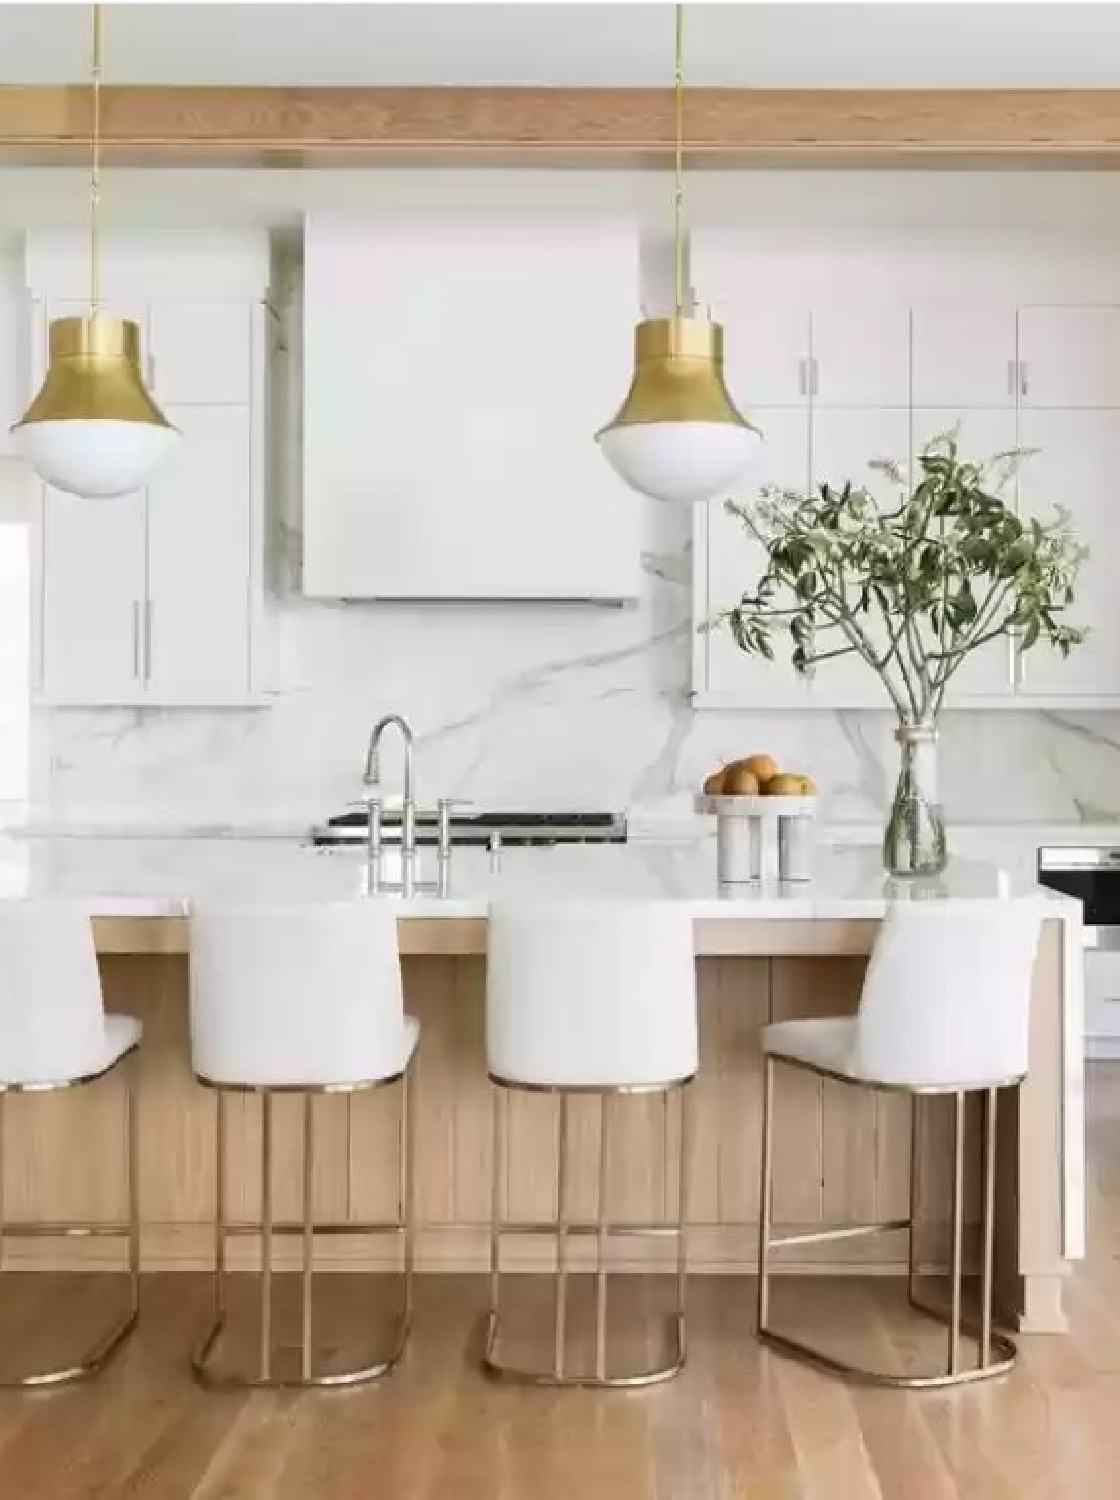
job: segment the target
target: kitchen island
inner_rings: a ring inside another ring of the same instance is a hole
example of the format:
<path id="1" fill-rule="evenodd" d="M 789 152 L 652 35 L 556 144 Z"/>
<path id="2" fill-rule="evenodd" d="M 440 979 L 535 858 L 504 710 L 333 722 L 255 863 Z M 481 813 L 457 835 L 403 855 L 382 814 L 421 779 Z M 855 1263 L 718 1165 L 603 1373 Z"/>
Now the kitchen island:
<path id="1" fill-rule="evenodd" d="M 481 1270 L 486 1266 L 490 1194 L 491 1113 L 482 1044 L 487 906 L 496 896 L 650 897 L 685 902 L 694 916 L 701 1001 L 701 1062 L 689 1145 L 690 1265 L 697 1271 L 753 1271 L 757 1212 L 761 1071 L 757 1031 L 771 1019 L 852 1012 L 878 924 L 892 900 L 999 897 L 1040 903 L 1043 919 L 1032 1001 L 1030 1074 L 1016 1107 L 1000 1110 L 1000 1288 L 1004 1305 L 1025 1330 L 1060 1330 L 1063 1278 L 1084 1247 L 1080 907 L 991 866 L 958 862 L 935 884 L 891 885 L 871 849 L 820 850 L 811 884 L 719 889 L 712 841 L 506 850 L 497 861 L 481 850 L 456 849 L 445 893 L 398 897 L 407 1007 L 422 1024 L 418 1080 L 418 1264 L 420 1269 Z M 319 900 L 366 892 L 368 876 L 361 850 L 309 848 L 289 839 L 0 838 L 0 896 L 71 896 L 93 916 L 108 1005 L 142 1018 L 141 1168 L 144 1264 L 151 1270 L 209 1265 L 212 1240 L 214 1098 L 190 1077 L 187 1032 L 187 915 L 192 899 Z M 789 1080 L 777 1119 L 775 1220 L 784 1228 L 906 1216 L 910 1146 L 908 1101 L 800 1077 Z M 13 1100 L 4 1146 L 5 1212 L 10 1219 L 112 1218 L 123 1210 L 119 1165 L 122 1119 L 116 1082 L 79 1095 Z M 378 1220 L 395 1211 L 395 1101 L 378 1093 L 318 1101 L 316 1213 L 326 1219 Z M 617 1222 L 650 1220 L 673 1207 L 667 1162 L 676 1118 L 661 1099 L 636 1097 L 619 1110 L 614 1137 Z M 521 1218 L 547 1218 L 554 1208 L 555 1100 L 520 1095 L 510 1102 L 509 1211 Z M 936 1103 L 922 1113 L 919 1252 L 924 1264 L 942 1264 L 947 1237 L 950 1118 Z M 896 1235 L 801 1249 L 781 1270 L 895 1272 L 905 1267 L 905 1239 Z M 259 1195 L 257 1102 L 247 1097 L 231 1106 L 231 1214 L 253 1215 Z M 572 1211 L 591 1214 L 597 1163 L 594 1100 L 572 1110 Z M 299 1101 L 275 1117 L 282 1149 L 273 1189 L 278 1217 L 299 1217 Z M 111 1264 L 104 1242 L 16 1240 L 6 1246 L 7 1265 Z M 391 1251 L 374 1241 L 324 1239 L 324 1265 L 388 1265 Z M 510 1247 L 510 1266 L 545 1269 L 547 1246 L 528 1239 Z M 650 1252 L 621 1243 L 619 1269 L 648 1269 Z"/>

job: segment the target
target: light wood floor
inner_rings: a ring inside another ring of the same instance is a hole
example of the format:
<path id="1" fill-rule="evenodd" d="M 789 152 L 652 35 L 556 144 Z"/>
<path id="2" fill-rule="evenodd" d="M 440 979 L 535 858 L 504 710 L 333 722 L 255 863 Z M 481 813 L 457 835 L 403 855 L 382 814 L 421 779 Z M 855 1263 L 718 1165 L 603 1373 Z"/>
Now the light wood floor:
<path id="1" fill-rule="evenodd" d="M 1089 1082 L 1090 1252 L 1071 1289 L 1071 1337 L 1023 1339 L 1021 1367 L 1007 1381 L 979 1390 L 908 1395 L 850 1388 L 761 1351 L 753 1340 L 752 1281 L 697 1277 L 690 1290 L 690 1366 L 675 1383 L 641 1393 L 547 1392 L 495 1386 L 477 1374 L 478 1316 L 486 1288 L 479 1278 L 423 1278 L 416 1327 L 406 1363 L 383 1384 L 357 1392 L 207 1394 L 185 1374 L 184 1354 L 207 1309 L 208 1284 L 197 1276 L 165 1275 L 149 1280 L 141 1332 L 100 1382 L 52 1394 L 0 1394 L 0 1496 L 21 1500 L 144 1497 L 166 1500 L 445 1500 L 802 1500 L 894 1500 L 1114 1500 L 1120 1487 L 1120 1064 L 1092 1069 Z M 930 1347 L 905 1323 L 893 1284 L 795 1280 L 777 1287 L 776 1315 L 824 1331 L 850 1349 L 907 1365 Z M 11 1278 L 0 1323 L 0 1359 L 51 1355 L 47 1339 L 85 1334 L 100 1288 L 41 1274 Z M 627 1315 L 654 1308 L 662 1289 L 649 1283 L 619 1283 L 619 1305 Z M 338 1278 L 329 1278 L 322 1328 L 328 1328 Z"/>

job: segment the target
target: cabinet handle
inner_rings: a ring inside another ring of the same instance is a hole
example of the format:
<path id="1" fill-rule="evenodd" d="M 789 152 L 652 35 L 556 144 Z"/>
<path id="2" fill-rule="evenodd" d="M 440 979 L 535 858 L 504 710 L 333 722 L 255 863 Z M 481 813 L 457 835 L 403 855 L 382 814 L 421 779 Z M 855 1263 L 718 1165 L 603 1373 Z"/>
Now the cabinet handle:
<path id="1" fill-rule="evenodd" d="M 1017 634 L 1013 631 L 1009 631 L 1007 636 L 1008 666 L 1009 685 L 1013 691 L 1022 687 L 1022 656 L 1018 648 Z"/>
<path id="2" fill-rule="evenodd" d="M 149 599 L 144 602 L 144 667 L 143 676 L 145 684 L 149 682 L 151 675 L 151 669 L 152 623 L 153 605 Z"/>
<path id="3" fill-rule="evenodd" d="M 133 659 L 133 678 L 139 680 L 141 677 L 140 636 L 140 601 L 134 600 L 132 604 L 132 637 Z"/>
<path id="4" fill-rule="evenodd" d="M 819 364 L 816 357 L 812 356 L 809 360 L 810 389 L 809 392 L 811 396 L 817 396 L 819 393 Z"/>
<path id="5" fill-rule="evenodd" d="M 802 397 L 807 396 L 808 392 L 807 359 L 801 358 L 798 362 L 799 388 L 799 393 Z"/>
<path id="6" fill-rule="evenodd" d="M 1008 360 L 1007 365 L 1007 391 L 1010 396 L 1016 396 L 1018 389 L 1019 381 L 1017 360 Z"/>
<path id="7" fill-rule="evenodd" d="M 1019 361 L 1019 394 L 1025 397 L 1029 392 L 1029 387 L 1028 366 L 1026 361 Z"/>

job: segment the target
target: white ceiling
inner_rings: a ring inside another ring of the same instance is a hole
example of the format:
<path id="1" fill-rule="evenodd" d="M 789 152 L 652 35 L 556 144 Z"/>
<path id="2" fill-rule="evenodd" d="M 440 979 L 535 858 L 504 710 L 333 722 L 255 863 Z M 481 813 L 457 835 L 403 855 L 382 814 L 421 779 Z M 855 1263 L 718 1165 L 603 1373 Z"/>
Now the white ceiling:
<path id="1" fill-rule="evenodd" d="M 126 83 L 645 85 L 667 83 L 671 72 L 672 10 L 668 3 L 571 3 L 441 4 L 404 0 L 387 4 L 107 4 L 105 80 Z M 1040 0 L 1030 3 L 965 0 L 808 3 L 792 0 L 727 3 L 698 0 L 687 8 L 688 81 L 698 84 L 760 86 L 863 86 L 1120 87 L 1120 4 L 1107 0 Z M 75 4 L 0 4 L 0 84 L 76 81 L 88 75 L 89 8 Z"/>

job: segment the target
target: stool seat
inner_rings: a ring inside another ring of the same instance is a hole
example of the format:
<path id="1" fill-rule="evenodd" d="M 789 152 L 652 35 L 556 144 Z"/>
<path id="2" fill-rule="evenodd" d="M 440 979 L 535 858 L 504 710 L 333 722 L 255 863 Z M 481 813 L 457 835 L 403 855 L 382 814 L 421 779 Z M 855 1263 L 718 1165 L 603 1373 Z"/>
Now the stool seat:
<path id="1" fill-rule="evenodd" d="M 200 1082 L 216 1087 L 251 1089 L 299 1090 L 327 1088 L 342 1092 L 374 1082 L 387 1082 L 403 1074 L 408 1070 L 419 1043 L 420 1023 L 415 1017 L 403 1015 L 400 1034 L 380 1055 L 377 1078 L 360 1077 L 346 1078 L 342 1076 L 324 1081 L 319 1070 L 304 1069 L 292 1060 L 282 1066 L 238 1067 L 233 1070 L 238 1076 L 227 1075 L 227 1070 L 217 1068 L 204 1072 L 200 1070 L 195 1074 Z"/>
<path id="2" fill-rule="evenodd" d="M 763 1054 L 794 1065 L 798 1065 L 872 1088 L 929 1093 L 952 1093 L 963 1087 L 980 1090 L 1015 1082 L 1022 1075 L 958 1079 L 952 1084 L 919 1084 L 895 1070 L 869 1066 L 860 1049 L 860 1025 L 857 1017 L 796 1019 L 767 1025 L 760 1033 L 760 1044 Z"/>
<path id="3" fill-rule="evenodd" d="M 97 1047 L 75 1071 L 74 1065 L 61 1071 L 51 1065 L 47 1058 L 24 1057 L 11 1064 L 0 1062 L 0 1089 L 31 1089 L 76 1082 L 80 1080 L 91 1081 L 107 1072 L 140 1042 L 142 1028 L 139 1020 L 127 1015 L 106 1014 L 104 1018 L 104 1035 Z"/>

